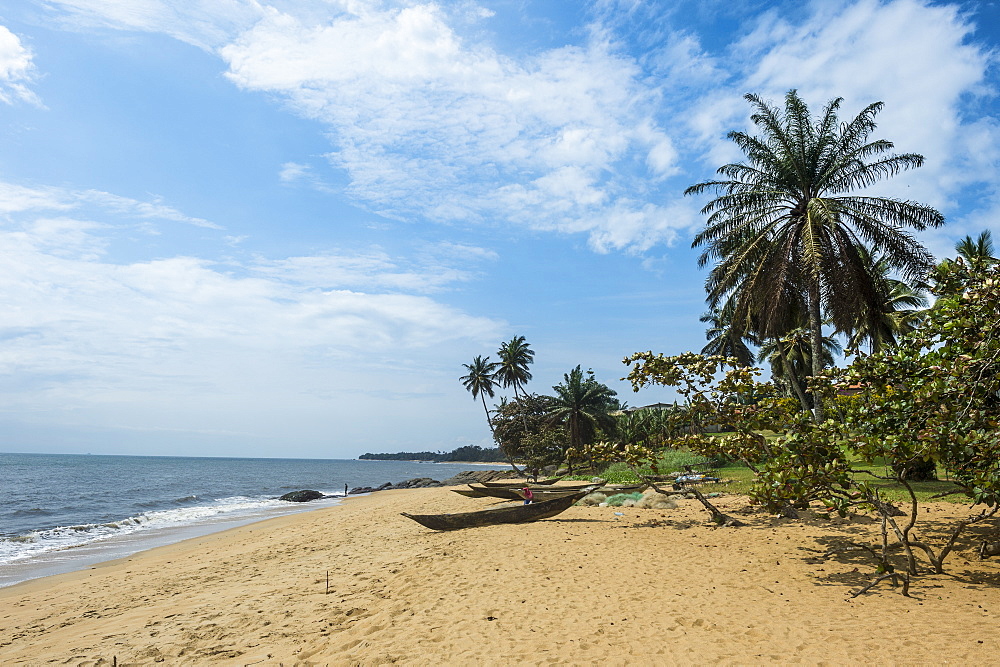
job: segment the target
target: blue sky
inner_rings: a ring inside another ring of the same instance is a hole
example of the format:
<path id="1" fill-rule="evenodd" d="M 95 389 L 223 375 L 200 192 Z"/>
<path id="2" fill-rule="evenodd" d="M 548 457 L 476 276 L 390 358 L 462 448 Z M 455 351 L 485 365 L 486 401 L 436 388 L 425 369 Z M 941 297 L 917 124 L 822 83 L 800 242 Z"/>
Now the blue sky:
<path id="1" fill-rule="evenodd" d="M 926 166 L 880 184 L 876 192 L 937 205 L 949 225 L 920 237 L 934 253 L 944 257 L 959 238 L 989 228 L 999 235 L 998 2 L 889 1 L 748 2 L 707 0 L 668 2 L 383 2 L 364 0 L 0 0 L 0 407 L 0 451 L 256 456 L 353 457 L 366 451 L 437 450 L 491 442 L 481 409 L 458 382 L 463 364 L 522 334 L 537 351 L 530 390 L 545 394 L 576 364 L 591 368 L 633 406 L 671 398 L 664 390 L 635 394 L 621 381 L 623 356 L 640 349 L 676 354 L 703 346 L 704 274 L 690 245 L 704 200 L 682 197 L 685 186 L 711 177 L 719 165 L 741 158 L 724 135 L 749 123 L 745 92 L 775 99 L 795 87 L 814 108 L 842 95 L 846 117 L 881 99 L 878 135 L 926 158 Z"/>

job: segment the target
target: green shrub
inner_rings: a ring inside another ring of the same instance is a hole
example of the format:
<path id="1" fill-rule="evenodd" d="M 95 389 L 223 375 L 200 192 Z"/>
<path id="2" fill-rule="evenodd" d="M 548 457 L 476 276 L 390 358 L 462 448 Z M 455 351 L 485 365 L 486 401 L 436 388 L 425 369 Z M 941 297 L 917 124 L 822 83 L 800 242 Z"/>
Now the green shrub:
<path id="1" fill-rule="evenodd" d="M 696 468 L 711 468 L 720 467 L 722 462 L 711 459 L 708 457 L 690 452 L 685 450 L 675 450 L 669 449 L 662 452 L 658 461 L 658 465 L 661 474 L 683 470 L 685 466 L 690 466 Z"/>
<path id="2" fill-rule="evenodd" d="M 611 464 L 602 471 L 599 476 L 605 480 L 608 484 L 619 484 L 638 483 L 640 480 L 629 466 L 623 462 L 617 462 Z M 641 468 L 640 472 L 644 474 L 653 474 L 650 468 Z"/>

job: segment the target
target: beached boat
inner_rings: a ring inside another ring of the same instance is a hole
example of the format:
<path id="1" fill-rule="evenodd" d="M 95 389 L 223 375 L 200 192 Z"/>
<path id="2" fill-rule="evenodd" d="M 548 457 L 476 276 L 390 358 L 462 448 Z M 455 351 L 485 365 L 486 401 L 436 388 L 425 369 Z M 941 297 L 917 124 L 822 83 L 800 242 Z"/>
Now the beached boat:
<path id="1" fill-rule="evenodd" d="M 550 489 L 559 489 L 563 491 L 572 491 L 585 488 L 589 486 L 594 486 L 594 482 L 577 482 L 569 484 L 561 484 L 558 486 L 539 486 L 536 484 L 513 484 L 502 486 L 488 486 L 485 484 L 469 484 L 469 488 L 478 490 L 487 493 L 497 491 L 501 493 L 515 489 L 523 489 L 525 486 L 532 490 L 546 491 Z M 497 496 L 501 498 L 507 496 Z"/>
<path id="2" fill-rule="evenodd" d="M 573 495 L 581 490 L 573 488 L 565 489 L 556 488 L 550 489 L 540 489 L 536 488 L 531 490 L 532 494 L 531 498 L 535 502 L 541 502 L 564 497 L 568 495 Z M 519 499 L 524 499 L 527 494 L 523 489 L 512 489 Z M 595 490 L 597 485 L 591 485 Z"/>
<path id="3" fill-rule="evenodd" d="M 480 497 L 490 497 L 511 500 L 519 500 L 522 498 L 515 493 L 514 488 L 498 487 L 494 488 L 475 485 L 469 485 L 470 489 L 478 493 Z"/>
<path id="4" fill-rule="evenodd" d="M 532 498 L 535 502 L 550 500 L 574 493 L 578 489 L 571 487 L 568 488 L 560 486 L 551 488 L 532 488 Z M 594 487 L 594 492 L 598 492 L 609 496 L 617 494 L 639 492 L 644 490 L 649 484 L 642 483 L 631 485 L 606 485 L 602 486 L 590 485 Z M 524 499 L 526 495 L 523 489 L 513 488 L 512 491 L 519 497 Z"/>
<path id="5" fill-rule="evenodd" d="M 534 492 L 545 493 L 551 491 L 557 491 L 561 494 L 570 493 L 585 488 L 598 486 L 592 483 L 586 483 L 553 487 L 545 486 L 541 487 L 530 485 L 523 485 L 511 487 L 489 487 L 481 485 L 469 485 L 470 489 L 484 496 L 513 500 L 518 500 L 523 498 L 519 495 L 526 486 Z"/>
<path id="6" fill-rule="evenodd" d="M 524 523 L 552 517 L 561 513 L 592 491 L 594 486 L 563 497 L 543 502 L 470 512 L 447 514 L 417 515 L 402 513 L 405 517 L 413 520 L 430 529 L 442 531 L 509 523 Z"/>
<path id="7" fill-rule="evenodd" d="M 491 487 L 495 488 L 500 487 L 518 487 L 544 485 L 552 485 L 562 479 L 561 477 L 533 482 L 526 482 L 515 480 L 501 480 L 485 482 L 481 482 L 483 486 Z"/>
<path id="8" fill-rule="evenodd" d="M 479 491 L 474 489 L 452 489 L 452 491 L 460 495 L 467 497 L 489 497 Z"/>
<path id="9" fill-rule="evenodd" d="M 575 493 L 578 489 L 562 487 L 556 487 L 552 488 L 532 488 L 532 501 L 537 502 L 551 500 Z M 598 492 L 608 496 L 625 493 L 641 492 L 649 485 L 645 483 L 640 484 L 626 485 L 607 485 L 603 486 L 591 485 L 592 492 Z M 527 495 L 524 490 L 515 488 L 511 489 L 519 498 L 524 499 Z"/>

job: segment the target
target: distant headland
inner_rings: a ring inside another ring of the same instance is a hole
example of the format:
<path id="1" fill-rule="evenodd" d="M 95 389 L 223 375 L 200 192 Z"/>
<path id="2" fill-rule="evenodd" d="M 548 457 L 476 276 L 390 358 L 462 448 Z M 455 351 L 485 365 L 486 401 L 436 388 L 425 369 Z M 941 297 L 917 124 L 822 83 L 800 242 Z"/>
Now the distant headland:
<path id="1" fill-rule="evenodd" d="M 456 449 L 450 452 L 430 452 L 366 453 L 360 456 L 359 460 L 384 460 L 446 462 L 505 463 L 506 459 L 499 448 L 486 448 L 475 445 L 468 445 Z"/>

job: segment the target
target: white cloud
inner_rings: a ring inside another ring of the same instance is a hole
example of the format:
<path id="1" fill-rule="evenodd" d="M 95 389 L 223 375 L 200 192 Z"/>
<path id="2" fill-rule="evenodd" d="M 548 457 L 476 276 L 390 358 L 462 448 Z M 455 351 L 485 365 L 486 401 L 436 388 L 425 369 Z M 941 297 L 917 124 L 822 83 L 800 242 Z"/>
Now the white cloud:
<path id="1" fill-rule="evenodd" d="M 166 0 L 50 0 L 46 3 L 63 11 L 54 18 L 65 28 L 84 30 L 95 28 L 105 28 L 164 33 L 179 40 L 207 50 L 225 43 L 234 34 L 252 25 L 262 14 L 261 6 L 254 0 L 188 0 L 181 2 Z"/>
<path id="2" fill-rule="evenodd" d="M 326 158 L 348 176 L 347 193 L 372 211 L 390 219 L 424 218 L 454 224 L 501 223 L 589 236 L 593 248 L 639 251 L 673 239 L 687 217 L 665 213 L 685 183 L 675 185 L 677 175 L 705 178 L 688 170 L 692 154 L 710 168 L 741 157 L 723 133 L 746 124 L 748 108 L 739 95 L 750 90 L 778 100 L 789 88 L 798 88 L 816 109 L 833 96 L 845 96 L 844 116 L 877 99 L 885 102 L 878 133 L 894 141 L 900 150 L 924 153 L 927 166 L 886 182 L 884 192 L 928 202 L 948 211 L 963 188 L 997 180 L 997 162 L 967 148 L 973 135 L 978 145 L 998 145 L 997 127 L 968 114 L 970 99 L 995 93 L 984 83 L 993 56 L 974 42 L 973 27 L 955 6 L 919 0 L 814 1 L 797 12 L 767 11 L 751 19 L 749 5 L 736 12 L 751 30 L 729 48 L 711 54 L 689 25 L 679 25 L 684 12 L 627 2 L 595 2 L 594 20 L 578 43 L 511 58 L 474 35 L 488 34 L 494 12 L 467 2 L 455 5 L 387 0 L 342 0 L 322 3 L 203 0 L 180 4 L 157 0 L 60 0 L 53 2 L 77 24 L 163 32 L 218 53 L 229 66 L 228 76 L 242 88 L 280 94 L 297 113 L 326 124 L 334 147 Z M 285 162 L 278 172 L 282 182 L 333 192 L 319 170 L 300 161 Z M 644 44 L 634 57 L 625 54 L 630 37 Z"/>
<path id="3" fill-rule="evenodd" d="M 290 186 L 302 185 L 309 188 L 322 192 L 334 194 L 338 192 L 334 187 L 325 182 L 319 174 L 315 171 L 311 165 L 294 162 L 287 162 L 281 165 L 278 176 L 281 183 Z"/>
<path id="4" fill-rule="evenodd" d="M 75 190 L 46 186 L 25 186 L 8 182 L 0 182 L 0 214 L 10 214 L 30 211 L 49 210 L 68 211 L 82 209 L 88 207 L 97 207 L 107 214 L 111 213 L 135 220 L 152 221 L 159 220 L 164 221 L 179 222 L 209 229 L 222 229 L 216 224 L 200 218 L 188 216 L 165 204 L 157 197 L 149 201 L 141 201 L 96 190 Z"/>
<path id="5" fill-rule="evenodd" d="M 796 88 L 816 114 L 834 97 L 844 97 L 839 116 L 845 122 L 875 100 L 885 102 L 873 138 L 885 138 L 895 143 L 895 152 L 924 154 L 925 166 L 882 181 L 871 188 L 874 193 L 917 201 L 937 207 L 949 218 L 947 228 L 922 234 L 921 238 L 937 256 L 953 254 L 954 238 L 989 227 L 1000 233 L 1000 123 L 980 110 L 997 98 L 988 73 L 996 64 L 996 53 L 976 41 L 975 27 L 956 5 L 931 3 L 924 0 L 838 0 L 834 2 L 816 0 L 794 19 L 776 9 L 758 16 L 749 33 L 730 47 L 727 56 L 734 77 L 725 86 L 706 91 L 690 105 L 697 110 L 686 120 L 706 171 L 694 177 L 705 181 L 717 166 L 745 158 L 724 134 L 732 129 L 750 129 L 750 106 L 740 98 L 746 92 L 756 93 L 780 107 L 786 91 Z"/>
<path id="6" fill-rule="evenodd" d="M 646 161 L 651 170 L 655 173 L 663 177 L 673 175 L 679 171 L 677 164 L 678 158 L 678 152 L 669 137 L 662 135 L 662 137 L 655 143 L 646 156 Z"/>
<path id="7" fill-rule="evenodd" d="M 67 210 L 73 208 L 73 204 L 66 192 L 57 188 L 47 187 L 29 187 L 0 181 L 0 213 L 8 214 L 15 212 L 43 209 Z"/>
<path id="8" fill-rule="evenodd" d="M 658 207 L 665 181 L 681 172 L 677 140 L 658 124 L 666 86 L 707 85 L 717 68 L 690 33 L 665 34 L 667 45 L 648 71 L 619 50 L 611 31 L 594 23 L 579 43 L 535 52 L 517 59 L 498 53 L 490 44 L 467 37 L 489 27 L 492 11 L 466 4 L 454 6 L 414 2 L 248 3 L 220 0 L 178 5 L 155 0 L 122 1 L 62 0 L 58 4 L 78 24 L 163 32 L 218 52 L 229 65 L 229 77 L 242 88 L 281 94 L 298 113 L 328 125 L 333 145 L 329 163 L 348 175 L 347 193 L 374 212 L 391 219 L 425 218 L 451 224 L 515 224 L 535 229 L 588 235 L 593 248 L 639 251 L 673 239 L 679 226 Z M 280 181 L 333 192 L 320 173 L 300 160 L 285 163 L 279 170 Z M 654 84 L 649 71 L 655 71 L 662 81 Z"/>
<path id="9" fill-rule="evenodd" d="M 468 280 L 470 276 L 467 272 L 453 267 L 432 263 L 405 268 L 401 266 L 399 261 L 380 251 L 347 255 L 329 254 L 305 257 L 294 257 L 277 260 L 260 259 L 250 267 L 257 274 L 280 279 L 284 281 L 317 287 L 401 291 L 423 293 L 436 292 L 456 282 Z"/>
<path id="10" fill-rule="evenodd" d="M 590 239 L 591 247 L 598 252 L 606 252 L 624 247 L 633 249 L 639 252 L 648 250 L 658 243 L 664 241 L 671 243 L 679 237 L 679 230 L 689 228 L 699 222 L 696 207 L 689 201 L 680 201 L 666 207 L 629 202 L 624 202 L 608 213 L 608 220 L 592 221 L 595 230 Z"/>
<path id="11" fill-rule="evenodd" d="M 877 118 L 879 126 L 875 136 L 892 140 L 898 152 L 918 152 L 926 157 L 925 167 L 888 181 L 878 189 L 896 196 L 923 201 L 948 212 L 959 189 L 973 182 L 996 183 L 998 172 L 995 152 L 985 160 L 981 152 L 968 152 L 971 137 L 981 147 L 997 146 L 997 124 L 968 117 L 967 110 L 979 95 L 996 95 L 984 83 L 993 56 L 971 40 L 974 28 L 954 5 L 933 5 L 923 0 L 861 1 L 851 3 L 813 3 L 813 13 L 804 23 L 793 25 L 778 19 L 764 22 L 735 49 L 753 63 L 745 79 L 746 90 L 760 93 L 780 104 L 785 91 L 796 87 L 816 111 L 833 97 L 845 97 L 841 117 L 847 120 L 872 101 L 883 101 L 886 105 Z"/>
<path id="12" fill-rule="evenodd" d="M 495 251 L 485 248 L 459 243 L 445 241 L 433 245 L 430 253 L 436 256 L 441 255 L 451 258 L 460 259 L 487 260 L 494 261 L 500 258 Z"/>
<path id="13" fill-rule="evenodd" d="M 28 88 L 33 78 L 35 68 L 31 51 L 22 44 L 20 38 L 4 26 L 0 26 L 0 101 L 9 104 L 18 100 L 41 106 L 41 102 L 35 93 Z"/>
<path id="14" fill-rule="evenodd" d="M 544 51 L 524 61 L 515 61 L 458 34 L 446 9 L 433 4 L 413 4 L 400 8 L 366 7 L 338 13 L 322 24 L 308 23 L 295 14 L 268 8 L 267 17 L 219 52 L 229 62 L 231 79 L 244 88 L 282 93 L 300 113 L 330 125 L 336 147 L 328 158 L 350 176 L 349 193 L 381 214 L 393 218 L 426 217 L 447 222 L 508 221 L 534 228 L 584 233 L 615 239 L 613 247 L 629 248 L 637 237 L 626 233 L 606 234 L 614 212 L 629 204 L 625 195 L 636 180 L 661 178 L 676 171 L 676 152 L 670 139 L 653 120 L 654 98 L 639 82 L 640 69 L 602 40 Z M 673 236 L 659 225 L 641 232 L 643 243 L 663 241 Z M 631 159 L 635 149 L 647 157 L 637 163 Z M 512 197 L 518 201 L 516 211 L 506 209 Z M 285 172 L 288 177 L 303 175 L 296 170 Z"/>
<path id="15" fill-rule="evenodd" d="M 310 172 L 310 166 L 293 162 L 287 162 L 282 165 L 279 174 L 279 179 L 285 183 L 292 183 L 308 177 Z"/>
<path id="16" fill-rule="evenodd" d="M 326 254 L 313 257 L 259 258 L 252 262 L 219 264 L 187 255 L 115 263 L 105 250 L 122 216 L 118 199 L 57 190 L 34 190 L 6 185 L 0 191 L 16 194 L 0 229 L 0 296 L 6 307 L 0 331 L 0 388 L 6 410 L 37 418 L 106 425 L 108 419 L 120 420 L 123 428 L 170 428 L 172 411 L 184 411 L 191 429 L 241 430 L 241 423 L 255 423 L 247 408 L 265 410 L 289 403 L 282 415 L 296 414 L 295 400 L 308 407 L 310 423 L 301 426 L 314 436 L 318 424 L 336 410 L 360 410 L 358 401 L 334 408 L 329 402 L 351 386 L 431 394 L 441 391 L 441 357 L 457 368 L 454 352 L 500 339 L 504 324 L 488 318 L 474 316 L 425 295 L 468 278 L 467 271 L 439 261 L 394 259 L 383 252 Z M 109 223 L 81 220 L 68 215 L 66 202 L 89 200 L 97 220 L 103 203 Z M 464 254 L 471 262 L 490 257 L 474 248 L 455 246 L 438 254 Z M 218 411 L 218 415 L 202 414 L 193 394 Z M 134 405 L 147 421 L 128 413 Z"/>
<path id="17" fill-rule="evenodd" d="M 188 216 L 169 206 L 163 204 L 161 198 L 157 197 L 152 201 L 144 202 L 99 191 L 90 190 L 74 194 L 80 202 L 96 204 L 110 211 L 146 220 L 162 220 L 185 223 L 200 227 L 219 230 L 223 228 L 218 225 L 200 218 Z"/>
<path id="18" fill-rule="evenodd" d="M 468 272 L 432 261 L 409 264 L 379 251 L 270 259 L 261 257 L 243 266 L 219 265 L 187 256 L 119 264 L 103 261 L 104 233 L 117 225 L 76 219 L 65 214 L 55 218 L 37 210 L 44 207 L 39 199 L 33 199 L 31 208 L 22 207 L 19 215 L 10 215 L 2 230 L 5 264 L 11 272 L 2 288 L 14 302 L 20 294 L 37 293 L 19 304 L 31 321 L 7 320 L 13 326 L 33 326 L 50 317 L 60 321 L 68 311 L 74 321 L 88 320 L 97 328 L 106 316 L 101 305 L 111 307 L 123 316 L 118 323 L 108 323 L 107 330 L 132 331 L 124 337 L 141 340 L 149 323 L 175 322 L 178 327 L 170 337 L 225 335 L 237 331 L 241 337 L 261 334 L 263 340 L 282 337 L 289 320 L 315 317 L 316 312 L 334 318 L 338 309 L 371 323 L 369 334 L 356 336 L 343 330 L 319 328 L 296 332 L 296 340 L 326 341 L 332 347 L 363 349 L 370 334 L 403 347 L 424 345 L 428 341 L 471 335 L 494 326 L 491 322 L 466 316 L 411 292 L 437 291 L 445 285 L 470 278 Z M 477 260 L 490 254 L 482 249 L 449 244 L 445 254 L 465 253 Z M 101 197 L 111 217 L 119 217 L 121 198 Z M 73 193 L 58 191 L 61 196 L 50 199 L 53 208 L 62 211 Z M 38 290 L 47 292 L 51 300 L 46 304 L 38 301 Z M 83 192 L 76 199 L 87 199 L 91 193 Z M 28 269 L 32 266 L 43 267 L 36 273 Z"/>

